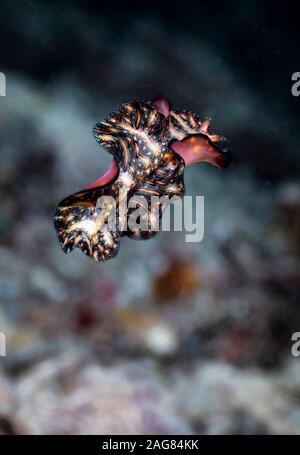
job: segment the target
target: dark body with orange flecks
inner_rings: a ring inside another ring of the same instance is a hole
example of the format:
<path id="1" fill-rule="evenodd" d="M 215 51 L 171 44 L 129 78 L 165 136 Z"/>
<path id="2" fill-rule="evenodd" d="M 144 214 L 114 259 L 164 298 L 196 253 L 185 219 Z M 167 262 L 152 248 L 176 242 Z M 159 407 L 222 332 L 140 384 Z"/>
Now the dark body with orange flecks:
<path id="1" fill-rule="evenodd" d="M 55 228 L 63 250 L 67 253 L 78 247 L 86 254 L 96 260 L 105 260 L 117 254 L 121 236 L 125 235 L 138 239 L 148 239 L 156 234 L 149 224 L 149 230 L 136 229 L 132 231 L 129 227 L 125 230 L 119 228 L 115 230 L 106 222 L 113 207 L 108 205 L 104 208 L 97 206 L 98 198 L 105 196 L 111 196 L 115 202 L 117 209 L 122 201 L 133 198 L 138 204 L 142 197 L 150 204 L 151 196 L 167 196 L 169 200 L 174 196 L 183 196 L 185 192 L 183 176 L 186 163 L 184 157 L 176 151 L 176 143 L 184 148 L 184 140 L 193 136 L 196 142 L 203 141 L 215 150 L 218 155 L 223 156 L 216 144 L 220 142 L 221 138 L 208 132 L 209 120 L 201 122 L 198 116 L 190 112 L 159 109 L 163 102 L 159 100 L 151 103 L 137 102 L 124 104 L 117 112 L 112 114 L 105 120 L 95 125 L 93 132 L 96 139 L 113 157 L 113 166 L 105 178 L 101 178 L 87 188 L 72 195 L 61 201 L 55 213 Z M 121 213 L 117 210 L 119 226 L 124 224 Z M 130 216 L 133 209 L 129 209 L 126 216 Z M 160 220 L 161 211 L 157 215 Z"/>

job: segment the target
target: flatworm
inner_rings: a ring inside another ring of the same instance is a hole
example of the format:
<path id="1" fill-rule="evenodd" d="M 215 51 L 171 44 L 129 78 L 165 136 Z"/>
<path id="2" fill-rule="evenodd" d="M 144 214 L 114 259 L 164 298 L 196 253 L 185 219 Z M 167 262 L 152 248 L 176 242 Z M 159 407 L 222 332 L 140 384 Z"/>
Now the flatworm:
<path id="1" fill-rule="evenodd" d="M 199 117 L 191 112 L 171 109 L 169 101 L 163 97 L 157 97 L 151 102 L 134 102 L 123 104 L 119 110 L 94 126 L 93 133 L 96 139 L 113 157 L 111 165 L 104 175 L 82 190 L 62 200 L 56 210 L 54 223 L 58 238 L 64 252 L 69 253 L 76 247 L 95 260 L 105 260 L 115 256 L 118 251 L 121 237 L 125 235 L 137 239 L 149 239 L 157 233 L 149 224 L 149 229 L 121 229 L 127 219 L 123 219 L 119 207 L 122 201 L 132 199 L 138 201 L 137 206 L 141 205 L 141 200 L 147 201 L 149 208 L 151 196 L 167 196 L 169 200 L 174 196 L 183 196 L 185 192 L 184 179 L 184 170 L 187 165 L 202 161 L 208 162 L 220 168 L 226 168 L 230 162 L 230 154 L 221 149 L 222 138 L 209 132 L 210 119 L 201 121 Z M 117 207 L 118 229 L 113 229 L 107 221 L 111 212 Z M 114 207 L 109 202 L 104 206 L 99 206 L 98 201 L 103 198 L 116 203 Z M 126 217 L 134 210 L 129 208 Z M 161 211 L 157 216 L 161 219 Z"/>

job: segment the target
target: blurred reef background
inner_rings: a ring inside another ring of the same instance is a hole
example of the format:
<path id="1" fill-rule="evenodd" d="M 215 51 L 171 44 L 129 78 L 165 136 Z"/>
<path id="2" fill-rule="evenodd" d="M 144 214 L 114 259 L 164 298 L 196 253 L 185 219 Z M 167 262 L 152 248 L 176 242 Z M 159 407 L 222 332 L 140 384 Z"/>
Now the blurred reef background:
<path id="1" fill-rule="evenodd" d="M 300 434 L 300 358 L 291 356 L 292 334 L 300 330 L 300 164 L 299 123 L 300 99 L 291 95 L 291 75 L 300 69 L 298 12 L 287 2 L 229 2 L 220 9 L 213 3 L 168 1 L 162 2 L 40 1 L 10 0 L 1 3 L 0 71 L 6 73 L 6 97 L 0 97 L 0 330 L 7 336 L 7 357 L 0 357 L 0 434 Z M 176 106 L 212 118 L 211 130 L 228 138 L 234 159 L 230 168 L 224 172 L 204 164 L 191 166 L 185 173 L 186 194 L 205 196 L 205 238 L 200 244 L 185 243 L 183 232 L 162 233 L 152 240 L 141 242 L 123 238 L 118 257 L 105 263 L 95 263 L 78 251 L 66 256 L 60 249 L 53 226 L 53 214 L 59 200 L 97 178 L 110 162 L 110 156 L 98 146 L 91 134 L 93 125 L 128 100 L 151 100 L 157 93 L 163 93 Z"/>

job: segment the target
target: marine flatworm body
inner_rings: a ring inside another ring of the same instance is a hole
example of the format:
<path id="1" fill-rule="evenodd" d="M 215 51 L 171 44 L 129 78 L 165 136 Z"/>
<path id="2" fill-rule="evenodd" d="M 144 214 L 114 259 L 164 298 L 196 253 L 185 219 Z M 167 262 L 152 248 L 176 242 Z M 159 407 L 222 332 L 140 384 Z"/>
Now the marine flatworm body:
<path id="1" fill-rule="evenodd" d="M 183 196 L 185 192 L 184 181 L 184 172 L 185 166 L 196 162 L 205 161 L 222 168 L 228 166 L 231 156 L 220 148 L 221 138 L 209 132 L 209 119 L 202 121 L 198 116 L 190 112 L 178 110 L 171 110 L 168 100 L 160 96 L 151 102 L 135 102 L 123 104 L 119 110 L 95 125 L 93 132 L 96 139 L 114 157 L 111 166 L 104 175 L 84 189 L 62 200 L 55 213 L 55 228 L 63 251 L 68 253 L 76 247 L 95 260 L 105 260 L 117 254 L 121 237 L 125 235 L 137 239 L 147 239 L 156 234 L 149 223 L 149 229 L 122 229 L 133 208 L 129 208 L 125 216 L 120 209 L 123 200 L 136 200 L 138 206 L 146 202 L 145 206 L 150 207 L 151 196 L 167 196 L 168 200 L 175 196 Z M 108 222 L 109 214 L 117 207 L 118 228 L 113 230 Z M 108 203 L 100 206 L 97 201 L 107 199 Z M 160 211 L 157 216 L 162 216 Z"/>

